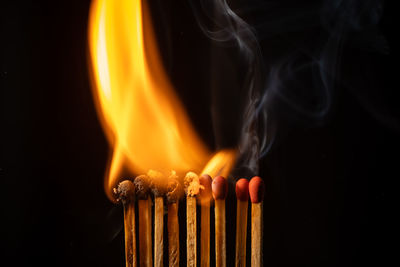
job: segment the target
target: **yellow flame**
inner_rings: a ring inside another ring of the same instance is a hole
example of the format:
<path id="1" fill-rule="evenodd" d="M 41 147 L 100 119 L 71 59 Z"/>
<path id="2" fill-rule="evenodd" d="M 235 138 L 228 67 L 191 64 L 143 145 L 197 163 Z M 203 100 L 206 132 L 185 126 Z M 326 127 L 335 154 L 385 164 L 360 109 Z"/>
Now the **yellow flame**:
<path id="1" fill-rule="evenodd" d="M 92 3 L 90 12 L 89 31 L 89 45 L 92 70 L 94 94 L 100 119 L 109 141 L 113 148 L 113 153 L 105 183 L 107 193 L 114 184 L 122 168 L 126 167 L 136 174 L 146 173 L 150 169 L 156 169 L 165 173 L 174 170 L 178 173 L 184 173 L 190 170 L 198 172 L 202 170 L 212 155 L 196 134 L 182 105 L 176 95 L 163 67 L 156 43 L 148 7 L 145 1 L 137 0 L 97 0 Z M 235 151 L 223 151 L 224 157 L 234 159 Z M 223 165 L 227 162 L 221 161 L 217 164 Z M 214 170 L 222 167 L 213 167 Z M 229 173 L 229 167 L 225 173 Z"/>

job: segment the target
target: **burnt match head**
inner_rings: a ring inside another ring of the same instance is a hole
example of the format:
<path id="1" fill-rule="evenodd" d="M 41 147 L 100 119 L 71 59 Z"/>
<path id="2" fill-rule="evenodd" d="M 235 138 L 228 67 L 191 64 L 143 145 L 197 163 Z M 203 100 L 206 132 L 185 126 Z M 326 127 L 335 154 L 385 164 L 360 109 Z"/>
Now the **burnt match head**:
<path id="1" fill-rule="evenodd" d="M 167 190 L 167 180 L 165 176 L 160 172 L 153 170 L 149 170 L 147 174 L 148 178 L 149 176 L 150 188 L 151 190 L 154 196 L 154 197 L 158 197 L 163 196 L 166 194 Z"/>
<path id="2" fill-rule="evenodd" d="M 188 172 L 185 177 L 184 181 L 185 193 L 189 196 L 195 196 L 199 194 L 200 190 L 200 182 L 199 178 L 197 174 L 193 172 Z"/>
<path id="3" fill-rule="evenodd" d="M 263 180 L 259 177 L 258 176 L 254 176 L 250 181 L 249 184 L 249 188 L 250 198 L 252 203 L 258 203 L 262 201 L 263 200 L 264 192 L 264 184 Z"/>
<path id="4" fill-rule="evenodd" d="M 249 195 L 249 183 L 247 179 L 241 178 L 243 179 L 239 179 L 236 183 L 236 187 L 235 188 L 237 199 L 241 201 L 248 201 Z"/>
<path id="5" fill-rule="evenodd" d="M 212 194 L 214 199 L 216 200 L 221 199 L 225 199 L 227 195 L 228 188 L 226 179 L 222 176 L 218 176 L 214 178 L 212 182 Z"/>
<path id="6" fill-rule="evenodd" d="M 118 184 L 118 187 L 113 189 L 115 195 L 118 202 L 120 201 L 121 202 L 124 204 L 133 200 L 135 195 L 135 187 L 133 183 L 129 180 L 124 180 Z"/>
<path id="7" fill-rule="evenodd" d="M 170 203 L 175 203 L 179 201 L 179 200 L 182 196 L 184 192 L 182 185 L 181 185 L 175 177 L 170 177 L 168 180 L 167 192 L 166 194 L 167 202 Z"/>
<path id="8" fill-rule="evenodd" d="M 204 174 L 199 177 L 200 187 L 200 197 L 202 201 L 208 201 L 211 199 L 212 195 L 212 188 L 211 190 L 212 179 L 208 174 Z"/>
<path id="9" fill-rule="evenodd" d="M 139 199 L 147 199 L 149 194 L 151 181 L 150 182 L 150 178 L 146 175 L 140 175 L 135 178 L 134 183 L 136 190 L 136 194 Z"/>

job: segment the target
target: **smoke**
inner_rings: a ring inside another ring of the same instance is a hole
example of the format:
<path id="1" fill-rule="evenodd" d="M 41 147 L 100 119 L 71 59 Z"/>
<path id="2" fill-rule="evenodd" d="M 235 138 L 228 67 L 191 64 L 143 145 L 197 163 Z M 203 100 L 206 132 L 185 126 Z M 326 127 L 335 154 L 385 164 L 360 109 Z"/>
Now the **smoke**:
<path id="1" fill-rule="evenodd" d="M 240 99 L 240 112 L 241 116 L 237 139 L 239 155 L 236 171 L 241 174 L 257 174 L 259 158 L 265 156 L 284 127 L 282 122 L 313 126 L 318 126 L 324 123 L 329 117 L 335 102 L 335 89 L 339 84 L 347 86 L 341 78 L 341 66 L 344 46 L 350 45 L 362 50 L 385 54 L 390 50 L 385 39 L 379 32 L 378 24 L 383 11 L 382 0 L 337 0 L 313 1 L 307 4 L 296 1 L 232 1 L 220 0 L 208 0 L 194 1 L 190 0 L 190 4 L 198 24 L 203 33 L 212 40 L 218 52 L 211 55 L 217 58 L 214 63 L 222 68 L 214 67 L 214 79 L 219 80 L 213 88 L 215 94 L 238 95 Z M 233 85 L 226 86 L 227 80 L 241 76 L 238 89 Z M 221 112 L 215 112 L 215 120 L 221 122 Z M 231 70 L 227 73 L 220 69 L 227 66 Z M 238 67 L 230 67 L 234 63 Z M 228 88 L 221 91 L 224 86 Z"/>
<path id="2" fill-rule="evenodd" d="M 255 33 L 248 23 L 247 23 L 233 11 L 225 0 L 219 1 L 200 1 L 200 6 L 196 6 L 193 2 L 191 2 L 196 19 L 200 27 L 204 34 L 214 41 L 229 46 L 234 47 L 239 64 L 245 66 L 244 73 L 241 74 L 243 78 L 242 86 L 245 90 L 244 99 L 244 103 L 242 125 L 239 140 L 239 157 L 237 166 L 244 166 L 256 173 L 258 169 L 258 160 L 260 156 L 260 147 L 265 146 L 265 141 L 260 139 L 257 133 L 258 127 L 258 118 L 267 115 L 263 112 L 257 111 L 261 96 L 261 91 L 262 77 L 261 73 L 262 65 L 260 51 Z"/>

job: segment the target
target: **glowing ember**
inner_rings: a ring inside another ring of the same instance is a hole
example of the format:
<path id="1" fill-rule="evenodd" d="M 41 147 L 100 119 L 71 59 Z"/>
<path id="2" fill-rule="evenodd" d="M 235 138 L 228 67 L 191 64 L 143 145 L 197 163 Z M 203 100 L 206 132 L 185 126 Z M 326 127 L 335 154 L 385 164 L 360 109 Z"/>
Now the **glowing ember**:
<path id="1" fill-rule="evenodd" d="M 211 165 L 205 166 L 213 155 L 202 142 L 195 132 L 181 103 L 175 94 L 172 86 L 164 70 L 156 44 L 148 7 L 146 1 L 136 0 L 113 1 L 109 0 L 98 0 L 93 2 L 90 13 L 89 30 L 89 45 L 94 86 L 93 90 L 97 106 L 97 110 L 108 139 L 113 149 L 113 154 L 105 181 L 106 192 L 110 195 L 111 189 L 118 180 L 122 167 L 126 167 L 136 174 L 143 174 L 153 168 L 166 174 L 174 169 L 180 176 L 190 170 L 199 173 L 203 170 L 213 176 L 219 174 L 228 175 L 235 159 L 235 152 L 231 150 L 222 151 L 214 156 L 211 161 Z"/>

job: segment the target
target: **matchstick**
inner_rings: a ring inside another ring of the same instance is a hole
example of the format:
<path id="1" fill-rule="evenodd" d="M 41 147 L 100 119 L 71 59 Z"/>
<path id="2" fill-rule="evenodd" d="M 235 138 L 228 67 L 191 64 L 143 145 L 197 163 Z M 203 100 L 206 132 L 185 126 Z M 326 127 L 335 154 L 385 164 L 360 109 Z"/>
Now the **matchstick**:
<path id="1" fill-rule="evenodd" d="M 121 201 L 123 205 L 124 219 L 125 247 L 125 258 L 127 267 L 137 267 L 136 246 L 136 242 L 135 219 L 135 202 L 134 204 L 135 186 L 130 180 L 126 180 L 119 183 L 118 187 L 113 190 L 117 197 L 117 201 Z"/>
<path id="2" fill-rule="evenodd" d="M 210 267 L 210 201 L 212 197 L 211 188 L 212 179 L 208 174 L 204 174 L 199 178 L 201 187 L 200 188 L 200 192 L 199 196 L 201 208 L 201 225 L 200 230 L 201 228 L 200 239 L 201 245 L 200 250 L 201 254 L 200 265 L 202 267 Z"/>
<path id="3" fill-rule="evenodd" d="M 192 267 L 197 265 L 197 233 L 196 210 L 196 197 L 200 191 L 200 182 L 197 174 L 192 172 L 188 172 L 185 177 L 184 182 L 186 197 L 186 204 L 187 226 L 187 267 Z"/>
<path id="4" fill-rule="evenodd" d="M 182 186 L 178 182 L 176 174 L 173 172 L 168 180 L 168 185 L 167 192 L 166 196 L 168 205 L 168 220 L 167 224 L 168 228 L 168 244 L 169 262 L 169 266 L 179 266 L 179 231 L 178 208 L 179 200 L 183 194 L 183 190 Z"/>
<path id="5" fill-rule="evenodd" d="M 162 267 L 163 265 L 163 231 L 164 225 L 163 218 L 164 208 L 163 197 L 156 197 L 155 200 L 155 213 L 154 218 L 155 222 L 154 235 L 154 266 L 157 267 Z"/>
<path id="6" fill-rule="evenodd" d="M 225 178 L 221 176 L 217 176 L 212 183 L 212 194 L 215 201 L 215 243 L 216 267 L 226 267 L 226 241 L 225 208 L 225 200 L 227 193 L 228 188 L 227 187 L 227 183 Z"/>
<path id="7" fill-rule="evenodd" d="M 249 194 L 249 183 L 247 179 L 242 178 L 237 181 L 235 190 L 237 198 L 237 210 L 236 217 L 237 215 L 236 226 L 236 250 L 235 267 L 246 267 L 246 245 L 247 223 L 248 202 Z"/>
<path id="8" fill-rule="evenodd" d="M 139 218 L 139 262 L 141 267 L 144 266 L 149 267 L 153 266 L 152 256 L 151 221 L 151 207 L 152 201 L 149 195 L 149 189 L 150 183 L 148 175 L 139 175 L 134 181 L 136 189 L 136 194 L 138 198 Z"/>
<path id="9" fill-rule="evenodd" d="M 154 211 L 154 267 L 163 267 L 163 240 L 164 218 L 164 201 L 163 197 L 165 194 L 167 185 L 165 181 L 166 180 L 163 174 L 159 172 L 153 170 L 149 170 L 147 174 L 150 179 L 151 185 L 151 190 L 153 194 L 155 200 Z"/>
<path id="10" fill-rule="evenodd" d="M 258 267 L 263 266 L 262 257 L 262 245 L 263 247 L 262 238 L 262 226 L 263 220 L 262 207 L 264 191 L 264 185 L 263 181 L 260 177 L 256 176 L 250 180 L 249 187 L 250 198 L 252 203 L 251 218 L 251 267 Z"/>

